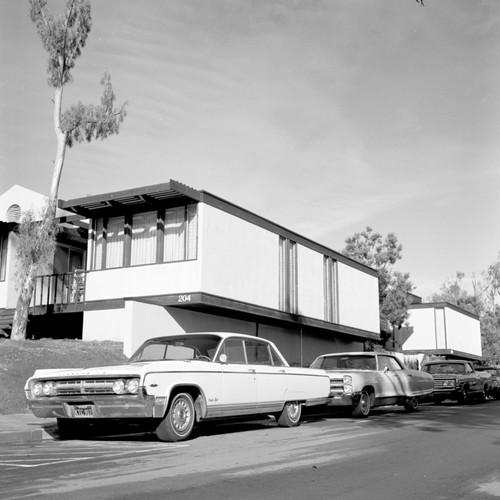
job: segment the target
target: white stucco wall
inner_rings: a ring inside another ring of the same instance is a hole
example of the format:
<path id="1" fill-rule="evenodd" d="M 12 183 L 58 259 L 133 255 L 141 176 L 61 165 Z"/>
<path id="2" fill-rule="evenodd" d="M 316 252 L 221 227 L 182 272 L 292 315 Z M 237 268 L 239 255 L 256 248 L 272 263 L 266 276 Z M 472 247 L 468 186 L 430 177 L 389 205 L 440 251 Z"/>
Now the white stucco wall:
<path id="1" fill-rule="evenodd" d="M 432 308 L 416 309 L 410 309 L 409 313 L 408 322 L 411 327 L 413 327 L 413 333 L 402 346 L 403 350 L 411 350 L 426 349 L 424 350 L 436 349 L 436 337 L 435 314 L 433 306 Z"/>
<path id="2" fill-rule="evenodd" d="M 198 291 L 201 289 L 200 270 L 200 260 L 195 261 L 176 262 L 160 264 L 130 267 L 88 272 L 86 280 L 86 301 L 104 300 L 127 297 L 134 297 L 169 294 Z"/>
<path id="3" fill-rule="evenodd" d="M 202 284 L 204 292 L 258 305 L 277 309 L 279 302 L 279 239 L 278 235 L 208 205 L 203 205 L 200 209 L 200 232 L 199 249 L 202 261 Z"/>
<path id="4" fill-rule="evenodd" d="M 380 330 L 379 309 L 378 278 L 370 275 L 340 262 L 338 262 L 338 286 L 339 320 L 340 324 L 365 330 L 378 333 Z"/>
<path id="5" fill-rule="evenodd" d="M 479 320 L 457 311 L 450 308 L 445 308 L 446 333 L 448 349 L 458 350 L 479 356 L 482 355 L 481 341 L 480 324 Z"/>
<path id="6" fill-rule="evenodd" d="M 18 236 L 14 233 L 10 232 L 7 239 L 7 252 L 6 273 L 6 277 L 5 281 L 0 281 L 0 308 L 4 308 L 11 309 L 16 307 L 17 299 L 19 294 L 16 288 L 16 283 L 17 261 L 16 257 Z"/>
<path id="7" fill-rule="evenodd" d="M 427 350 L 444 349 L 460 351 L 477 356 L 482 356 L 480 325 L 479 320 L 449 307 L 435 307 L 429 304 L 429 307 L 416 308 L 410 310 L 408 322 L 413 329 L 413 333 L 401 348 L 405 350 Z"/>

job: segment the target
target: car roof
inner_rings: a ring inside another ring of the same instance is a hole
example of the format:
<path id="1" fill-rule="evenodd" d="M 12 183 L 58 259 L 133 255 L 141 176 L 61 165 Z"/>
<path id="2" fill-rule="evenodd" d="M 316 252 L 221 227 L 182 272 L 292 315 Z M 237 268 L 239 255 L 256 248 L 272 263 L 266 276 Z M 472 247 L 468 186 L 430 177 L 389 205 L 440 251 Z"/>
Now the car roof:
<path id="1" fill-rule="evenodd" d="M 269 343 L 273 343 L 269 340 L 264 338 L 251 335 L 233 332 L 226 332 L 208 331 L 203 332 L 198 332 L 180 333 L 158 336 L 149 338 L 144 341 L 151 341 L 169 338 L 176 337 L 183 337 L 208 335 L 212 335 L 220 337 L 222 339 L 233 337 L 237 337 L 246 339 L 251 340 L 262 340 Z"/>
<path id="2" fill-rule="evenodd" d="M 423 365 L 427 365 L 446 364 L 457 364 L 470 363 L 469 361 L 465 360 L 438 360 L 434 361 L 430 361 L 423 363 Z"/>
<path id="3" fill-rule="evenodd" d="M 361 351 L 357 352 L 349 352 L 333 353 L 323 354 L 317 357 L 339 356 L 355 355 L 358 356 L 362 355 L 363 356 L 373 356 L 377 354 L 389 354 L 387 353 L 382 353 L 370 352 Z"/>

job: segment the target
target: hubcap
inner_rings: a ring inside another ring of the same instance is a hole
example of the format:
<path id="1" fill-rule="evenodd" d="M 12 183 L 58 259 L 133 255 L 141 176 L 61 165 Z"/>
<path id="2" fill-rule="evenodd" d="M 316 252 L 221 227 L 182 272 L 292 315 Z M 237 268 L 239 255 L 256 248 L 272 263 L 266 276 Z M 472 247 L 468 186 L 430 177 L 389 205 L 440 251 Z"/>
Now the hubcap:
<path id="1" fill-rule="evenodd" d="M 288 405 L 287 412 L 291 420 L 296 420 L 298 417 L 300 408 L 298 403 L 291 403 Z"/>
<path id="2" fill-rule="evenodd" d="M 369 411 L 369 398 L 367 394 L 365 393 L 364 392 L 361 396 L 360 403 L 362 413 L 365 414 Z"/>
<path id="3" fill-rule="evenodd" d="M 190 409 L 184 400 L 180 400 L 176 402 L 174 410 L 172 414 L 172 423 L 176 430 L 180 432 L 184 431 L 189 425 L 191 420 L 191 414 Z"/>

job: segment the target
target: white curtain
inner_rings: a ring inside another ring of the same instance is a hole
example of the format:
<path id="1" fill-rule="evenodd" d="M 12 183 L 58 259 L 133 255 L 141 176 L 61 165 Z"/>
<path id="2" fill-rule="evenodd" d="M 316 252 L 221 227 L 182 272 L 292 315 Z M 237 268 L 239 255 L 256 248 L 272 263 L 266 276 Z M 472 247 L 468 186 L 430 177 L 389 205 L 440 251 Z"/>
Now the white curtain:
<path id="1" fill-rule="evenodd" d="M 100 270 L 102 267 L 102 261 L 103 241 L 104 243 L 103 234 L 103 219 L 97 219 L 95 226 L 95 236 L 93 262 L 93 270 Z"/>
<path id="2" fill-rule="evenodd" d="M 164 253 L 164 262 L 169 262 L 183 260 L 185 259 L 185 207 L 174 207 L 166 210 L 165 217 L 165 230 Z"/>
<path id="3" fill-rule="evenodd" d="M 157 212 L 150 212 L 146 213 L 133 215 L 131 246 L 131 265 L 135 265 L 155 263 L 156 261 L 156 245 L 157 223 Z"/>
<path id="4" fill-rule="evenodd" d="M 188 237 L 187 246 L 187 252 L 186 259 L 197 259 L 197 218 L 197 204 L 192 204 L 187 206 L 187 239 Z"/>
<path id="5" fill-rule="evenodd" d="M 124 217 L 116 217 L 108 219 L 106 245 L 106 268 L 123 267 L 124 240 Z"/>

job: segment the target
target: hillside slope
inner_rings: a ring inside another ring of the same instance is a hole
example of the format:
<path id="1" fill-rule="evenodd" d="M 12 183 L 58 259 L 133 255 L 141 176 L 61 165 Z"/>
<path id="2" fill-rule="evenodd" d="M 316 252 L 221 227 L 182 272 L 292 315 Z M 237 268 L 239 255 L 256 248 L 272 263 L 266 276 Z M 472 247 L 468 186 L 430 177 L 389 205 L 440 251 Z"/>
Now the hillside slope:
<path id="1" fill-rule="evenodd" d="M 63 340 L 49 339 L 14 341 L 3 338 L 0 342 L 0 414 L 20 413 L 29 411 L 24 396 L 24 384 L 37 368 L 73 368 L 122 364 L 127 359 L 123 354 L 123 344 L 116 342 L 86 342 L 79 340 Z"/>

